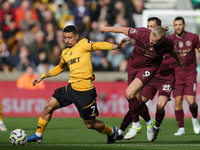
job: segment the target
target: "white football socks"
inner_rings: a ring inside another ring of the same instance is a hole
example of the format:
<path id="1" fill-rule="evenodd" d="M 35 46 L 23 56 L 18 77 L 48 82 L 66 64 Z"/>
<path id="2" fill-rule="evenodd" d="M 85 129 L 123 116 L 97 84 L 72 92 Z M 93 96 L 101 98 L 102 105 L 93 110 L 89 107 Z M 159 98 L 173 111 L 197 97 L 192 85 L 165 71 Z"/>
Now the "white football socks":
<path id="1" fill-rule="evenodd" d="M 38 137 L 42 137 L 44 135 L 40 133 L 35 132 L 37 133 L 35 133 Z"/>
<path id="2" fill-rule="evenodd" d="M 123 132 L 120 128 L 118 131 L 118 135 L 123 135 L 124 134 L 124 130 Z"/>

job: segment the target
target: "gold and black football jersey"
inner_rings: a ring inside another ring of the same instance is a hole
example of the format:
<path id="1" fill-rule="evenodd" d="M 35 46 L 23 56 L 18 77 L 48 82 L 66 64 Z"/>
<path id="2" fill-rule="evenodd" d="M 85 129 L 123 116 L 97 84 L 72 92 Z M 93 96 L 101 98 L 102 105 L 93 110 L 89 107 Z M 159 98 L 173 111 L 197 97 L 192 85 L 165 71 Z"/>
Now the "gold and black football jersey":
<path id="1" fill-rule="evenodd" d="M 78 91 L 86 91 L 91 89 L 94 88 L 93 80 L 94 80 L 93 70 L 92 63 L 92 59 L 91 54 L 92 56 L 92 51 L 97 50 L 112 50 L 112 45 L 114 45 L 107 42 L 96 42 L 94 43 L 85 38 L 81 40 L 74 46 L 73 47 L 64 49 L 62 53 L 60 63 L 65 64 L 67 63 L 70 73 L 70 78 L 68 82 L 71 83 L 72 88 Z"/>

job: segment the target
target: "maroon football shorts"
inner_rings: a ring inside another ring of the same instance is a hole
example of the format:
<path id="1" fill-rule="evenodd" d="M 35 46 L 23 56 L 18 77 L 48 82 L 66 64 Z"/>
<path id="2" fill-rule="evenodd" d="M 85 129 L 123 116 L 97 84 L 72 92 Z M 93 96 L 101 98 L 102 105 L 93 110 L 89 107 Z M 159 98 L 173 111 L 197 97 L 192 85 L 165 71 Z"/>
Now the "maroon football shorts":
<path id="1" fill-rule="evenodd" d="M 142 82 L 144 87 L 145 86 L 149 83 L 149 82 L 155 75 L 157 71 L 158 67 L 141 68 L 134 68 L 128 67 L 128 86 L 135 78 L 139 78 Z"/>
<path id="2" fill-rule="evenodd" d="M 170 100 L 170 98 L 172 87 L 170 84 L 166 83 L 162 84 L 162 86 L 150 86 L 146 85 L 143 89 L 142 92 L 142 96 L 147 98 L 151 100 L 153 99 L 156 94 L 157 90 L 158 92 L 158 96 L 162 95 L 168 97 Z"/>
<path id="3" fill-rule="evenodd" d="M 176 71 L 175 77 L 176 79 L 175 85 L 175 89 L 173 91 L 173 95 L 174 97 L 182 95 L 190 95 L 194 96 L 196 95 L 196 91 L 197 85 L 196 80 L 197 72 L 195 68 L 194 70 L 190 70 Z"/>

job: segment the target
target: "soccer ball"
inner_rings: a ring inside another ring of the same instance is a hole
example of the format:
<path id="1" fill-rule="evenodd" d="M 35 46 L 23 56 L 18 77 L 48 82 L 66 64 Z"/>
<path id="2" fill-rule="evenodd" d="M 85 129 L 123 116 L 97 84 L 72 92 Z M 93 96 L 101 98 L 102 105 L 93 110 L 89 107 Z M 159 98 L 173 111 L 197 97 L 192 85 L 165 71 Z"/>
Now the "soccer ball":
<path id="1" fill-rule="evenodd" d="M 20 145 L 20 146 L 25 144 L 27 140 L 27 134 L 24 130 L 20 129 L 16 129 L 12 131 L 9 138 L 10 138 L 10 142 L 14 145 Z"/>

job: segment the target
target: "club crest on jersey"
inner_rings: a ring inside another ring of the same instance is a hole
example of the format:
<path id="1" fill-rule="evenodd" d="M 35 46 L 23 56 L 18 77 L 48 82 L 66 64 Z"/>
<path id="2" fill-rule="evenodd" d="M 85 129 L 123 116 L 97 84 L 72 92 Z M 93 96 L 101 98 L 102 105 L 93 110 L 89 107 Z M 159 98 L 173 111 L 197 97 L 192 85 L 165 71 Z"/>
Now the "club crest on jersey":
<path id="1" fill-rule="evenodd" d="M 191 46 L 192 42 L 191 44 L 191 41 L 187 40 L 189 41 L 186 41 L 186 45 L 189 46 Z"/>
<path id="2" fill-rule="evenodd" d="M 178 42 L 179 48 L 182 48 L 184 44 L 182 41 L 180 41 Z"/>
<path id="3" fill-rule="evenodd" d="M 71 51 L 69 56 L 71 56 L 73 52 Z"/>
<path id="4" fill-rule="evenodd" d="M 137 30 L 135 29 L 130 29 L 130 34 L 137 33 Z"/>
<path id="5" fill-rule="evenodd" d="M 154 51 L 154 47 L 149 47 L 149 50 Z"/>

